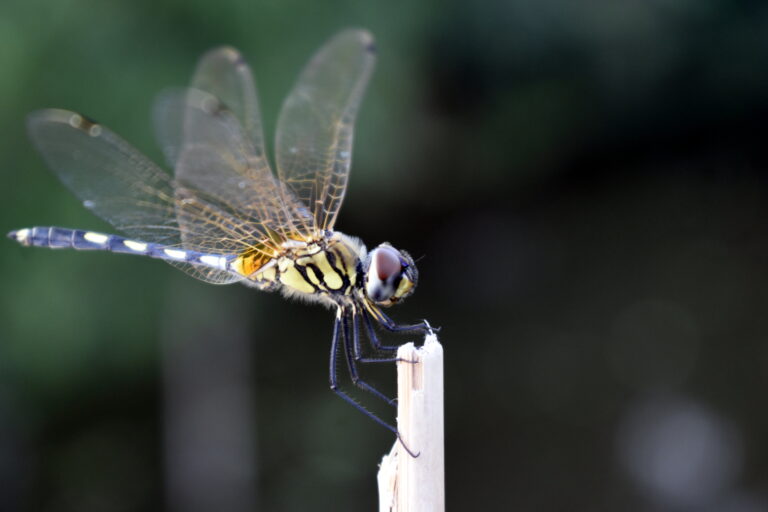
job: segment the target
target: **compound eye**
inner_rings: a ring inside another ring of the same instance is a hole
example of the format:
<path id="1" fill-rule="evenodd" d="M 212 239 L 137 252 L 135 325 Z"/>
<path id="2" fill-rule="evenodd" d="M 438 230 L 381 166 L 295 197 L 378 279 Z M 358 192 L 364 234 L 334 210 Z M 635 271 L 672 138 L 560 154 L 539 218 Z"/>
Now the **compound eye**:
<path id="1" fill-rule="evenodd" d="M 388 281 L 394 276 L 402 271 L 402 267 L 398 252 L 390 247 L 380 247 L 374 250 L 373 261 L 373 267 L 375 270 L 379 279 L 384 282 Z"/>
<path id="2" fill-rule="evenodd" d="M 394 248 L 384 245 L 382 245 L 373 250 L 370 255 L 370 264 L 366 279 L 366 293 L 371 300 L 380 304 L 385 305 L 389 304 L 396 292 L 396 286 L 402 277 L 403 269 L 401 262 L 400 255 Z"/>

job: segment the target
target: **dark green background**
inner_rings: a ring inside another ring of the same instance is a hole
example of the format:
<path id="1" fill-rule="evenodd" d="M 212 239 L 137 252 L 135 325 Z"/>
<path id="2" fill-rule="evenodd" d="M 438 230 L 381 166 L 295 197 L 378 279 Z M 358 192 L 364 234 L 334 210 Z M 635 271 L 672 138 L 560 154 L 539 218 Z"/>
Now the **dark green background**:
<path id="1" fill-rule="evenodd" d="M 24 135 L 24 116 L 34 109 L 54 106 L 80 111 L 107 125 L 159 162 L 148 113 L 154 93 L 187 83 L 199 55 L 222 42 L 241 48 L 256 73 L 269 141 L 281 102 L 307 58 L 330 36 L 349 25 L 369 28 L 378 40 L 379 62 L 359 116 L 351 183 L 337 228 L 374 245 L 385 239 L 419 257 L 421 281 L 415 296 L 390 313 L 401 322 L 425 317 L 440 326 L 446 357 L 446 473 L 448 510 L 768 510 L 768 415 L 764 399 L 768 383 L 768 150 L 768 4 L 755 1 L 391 1 L 5 1 L 0 4 L 0 232 L 38 224 L 106 230 L 45 168 Z M 332 314 L 238 286 L 206 286 L 159 262 L 118 255 L 25 249 L 0 240 L 0 511 L 246 510 L 375 510 L 377 465 L 393 437 L 331 394 L 326 378 Z M 392 392 L 393 368 L 366 372 L 377 385 Z M 174 408 L 180 403 L 201 413 L 192 420 Z M 369 397 L 364 403 L 393 418 Z"/>

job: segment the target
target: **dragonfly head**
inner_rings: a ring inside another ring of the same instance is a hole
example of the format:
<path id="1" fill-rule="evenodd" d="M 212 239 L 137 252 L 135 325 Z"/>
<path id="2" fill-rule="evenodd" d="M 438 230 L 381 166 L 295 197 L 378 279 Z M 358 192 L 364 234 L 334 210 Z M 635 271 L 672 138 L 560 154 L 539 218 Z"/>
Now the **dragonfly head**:
<path id="1" fill-rule="evenodd" d="M 412 294 L 417 283 L 418 273 L 412 257 L 404 251 L 399 251 L 388 243 L 383 243 L 370 252 L 365 259 L 363 266 L 365 277 L 365 292 L 367 297 L 379 306 L 390 306 Z"/>

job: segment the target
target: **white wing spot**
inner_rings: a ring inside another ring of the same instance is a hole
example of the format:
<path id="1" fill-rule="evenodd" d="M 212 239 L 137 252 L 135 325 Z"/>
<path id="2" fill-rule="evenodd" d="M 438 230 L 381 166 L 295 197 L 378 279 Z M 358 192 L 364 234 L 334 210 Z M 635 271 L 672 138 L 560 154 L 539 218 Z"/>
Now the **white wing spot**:
<path id="1" fill-rule="evenodd" d="M 83 200 L 83 205 L 86 209 L 90 209 L 94 208 L 95 204 L 93 201 L 89 200 L 85 200 L 84 202 Z"/>
<path id="2" fill-rule="evenodd" d="M 123 240 L 123 244 L 130 249 L 137 252 L 145 252 L 147 248 L 147 244 L 145 243 L 129 240 Z"/>
<path id="3" fill-rule="evenodd" d="M 350 156 L 350 152 L 348 151 L 341 151 L 339 154 L 340 157 L 343 158 L 347 158 Z"/>
<path id="4" fill-rule="evenodd" d="M 92 125 L 90 129 L 89 130 L 89 135 L 93 137 L 97 137 L 102 133 L 102 129 L 101 126 L 97 125 Z"/>
<path id="5" fill-rule="evenodd" d="M 209 114 L 213 114 L 218 110 L 219 106 L 219 102 L 215 97 L 211 96 L 206 96 L 203 100 L 201 104 L 201 108 L 205 113 Z"/>
<path id="6" fill-rule="evenodd" d="M 163 251 L 169 258 L 177 260 L 186 260 L 186 251 L 181 250 L 165 249 Z"/>
<path id="7" fill-rule="evenodd" d="M 82 124 L 83 118 L 78 114 L 73 114 L 69 119 L 69 124 L 74 128 L 80 128 L 81 124 Z"/>
<path id="8" fill-rule="evenodd" d="M 88 232 L 83 235 L 84 239 L 90 242 L 97 244 L 105 244 L 109 237 L 103 234 L 94 232 Z"/>

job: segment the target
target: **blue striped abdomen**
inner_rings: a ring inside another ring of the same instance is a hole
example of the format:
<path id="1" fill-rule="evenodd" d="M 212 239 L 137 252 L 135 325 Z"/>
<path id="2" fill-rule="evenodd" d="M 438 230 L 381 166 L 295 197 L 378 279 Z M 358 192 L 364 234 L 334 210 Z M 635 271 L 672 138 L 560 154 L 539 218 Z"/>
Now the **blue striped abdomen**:
<path id="1" fill-rule="evenodd" d="M 142 255 L 174 262 L 188 263 L 226 271 L 231 271 L 230 262 L 235 259 L 237 255 L 221 255 L 211 254 L 165 246 L 161 244 L 142 242 L 115 235 L 104 234 L 95 232 L 56 227 L 33 227 L 10 232 L 7 236 L 25 246 L 32 246 L 56 249 L 98 250 L 129 254 Z"/>

